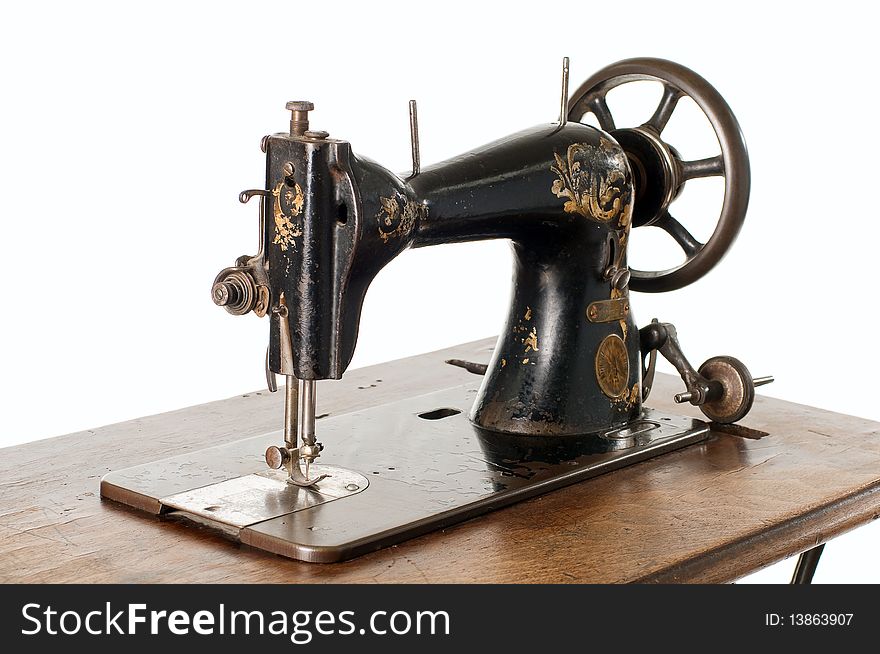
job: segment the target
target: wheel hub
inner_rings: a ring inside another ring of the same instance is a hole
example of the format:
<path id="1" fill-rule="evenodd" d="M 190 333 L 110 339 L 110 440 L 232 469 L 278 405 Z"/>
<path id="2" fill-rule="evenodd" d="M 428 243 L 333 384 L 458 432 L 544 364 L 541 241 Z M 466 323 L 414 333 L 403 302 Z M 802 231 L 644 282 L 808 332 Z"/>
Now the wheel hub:
<path id="1" fill-rule="evenodd" d="M 681 184 L 677 158 L 671 148 L 649 127 L 638 127 L 613 130 L 610 133 L 622 147 L 628 159 L 633 173 L 634 197 L 632 223 L 634 227 L 650 225 L 659 220 L 676 196 Z"/>

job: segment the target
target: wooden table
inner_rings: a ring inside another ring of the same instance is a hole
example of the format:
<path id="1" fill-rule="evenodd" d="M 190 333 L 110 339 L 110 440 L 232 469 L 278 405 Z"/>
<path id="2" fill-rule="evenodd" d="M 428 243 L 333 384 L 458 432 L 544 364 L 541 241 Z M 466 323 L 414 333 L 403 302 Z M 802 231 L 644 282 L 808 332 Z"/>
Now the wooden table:
<path id="1" fill-rule="evenodd" d="M 759 396 L 744 425 L 770 434 L 759 439 L 714 432 L 707 442 L 592 479 L 345 563 L 326 565 L 295 562 L 237 545 L 211 532 L 147 516 L 99 499 L 99 481 L 106 472 L 278 429 L 284 395 L 260 392 L 1 450 L 0 464 L 0 582 L 728 582 L 803 551 L 878 517 L 880 510 L 880 423 Z M 348 372 L 342 381 L 321 383 L 318 412 L 338 414 L 461 383 L 471 374 L 441 362 L 450 357 L 487 362 L 494 339 Z M 659 374 L 649 404 L 659 409 L 701 416 L 693 406 L 673 406 L 671 398 L 681 381 Z"/>

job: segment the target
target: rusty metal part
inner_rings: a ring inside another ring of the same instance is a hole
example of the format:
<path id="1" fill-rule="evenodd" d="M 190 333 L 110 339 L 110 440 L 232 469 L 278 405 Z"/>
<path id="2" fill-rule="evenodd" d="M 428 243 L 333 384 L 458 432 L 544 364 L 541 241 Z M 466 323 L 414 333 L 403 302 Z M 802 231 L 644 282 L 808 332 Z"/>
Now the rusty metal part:
<path id="1" fill-rule="evenodd" d="M 678 289 L 701 278 L 718 263 L 733 243 L 744 220 L 748 203 L 750 183 L 749 159 L 744 139 L 738 123 L 726 101 L 707 81 L 686 67 L 662 59 L 639 58 L 620 61 L 597 72 L 582 84 L 571 97 L 569 120 L 581 120 L 586 113 L 593 113 L 603 129 L 611 134 L 625 150 L 632 166 L 636 191 L 634 226 L 653 224 L 663 229 L 680 245 L 686 257 L 684 264 L 662 271 L 632 271 L 631 288 L 636 291 L 657 292 Z M 724 203 L 714 232 L 705 244 L 700 243 L 668 212 L 668 206 L 680 193 L 687 180 L 707 176 L 723 176 L 725 181 Z M 709 119 L 720 145 L 721 155 L 697 161 L 683 161 L 674 148 L 663 141 L 661 135 L 680 98 L 690 96 Z M 606 103 L 607 92 L 623 84 L 643 80 L 657 81 L 663 85 L 663 95 L 652 116 L 642 126 L 626 129 L 618 129 Z"/>
<path id="2" fill-rule="evenodd" d="M 410 177 L 414 177 L 418 175 L 420 171 L 420 151 L 417 104 L 415 99 L 409 100 L 409 116 L 411 143 L 412 165 L 412 169 Z"/>
<path id="3" fill-rule="evenodd" d="M 695 370 L 684 354 L 678 341 L 675 326 L 669 323 L 661 323 L 656 320 L 640 330 L 640 346 L 643 354 L 655 350 L 660 352 L 675 368 L 684 381 L 687 391 L 676 396 L 676 402 L 689 402 L 695 405 L 699 405 L 706 401 L 712 389 L 712 384 Z M 715 392 L 719 390 L 715 384 Z"/>
<path id="4" fill-rule="evenodd" d="M 758 440 L 769 435 L 769 432 L 762 431 L 737 424 L 727 424 L 714 422 L 710 424 L 713 432 L 721 433 L 748 439 Z"/>
<path id="5" fill-rule="evenodd" d="M 603 393 L 610 398 L 619 398 L 628 390 L 629 368 L 629 362 L 627 348 L 622 338 L 616 334 L 608 334 L 600 344 L 595 357 L 595 371 L 598 384 Z"/>
<path id="6" fill-rule="evenodd" d="M 457 359 L 450 359 L 445 361 L 445 363 L 451 365 L 462 368 L 473 374 L 480 375 L 485 375 L 488 367 L 487 364 L 484 364 Z"/>
<path id="7" fill-rule="evenodd" d="M 616 268 L 612 267 L 606 272 L 606 276 L 609 280 L 613 289 L 620 291 L 624 291 L 628 286 L 631 276 L 631 271 L 627 268 Z"/>
<path id="8" fill-rule="evenodd" d="M 593 301 L 588 307 L 586 314 L 589 321 L 593 323 L 602 323 L 613 322 L 625 319 L 629 313 L 629 297 L 622 297 L 614 299 Z"/>
<path id="9" fill-rule="evenodd" d="M 294 357 L 292 335 L 290 327 L 289 312 L 283 296 L 279 299 L 279 305 L 272 309 L 272 326 L 270 338 L 275 334 L 280 350 L 279 362 L 277 370 L 271 366 L 271 362 L 267 365 L 270 372 L 284 375 L 288 377 L 294 376 Z"/>
<path id="10" fill-rule="evenodd" d="M 239 201 L 244 204 L 254 197 L 260 197 L 259 218 L 259 230 L 258 253 L 252 257 L 245 255 L 237 258 L 235 266 L 223 269 L 215 278 L 212 287 L 212 299 L 216 305 L 224 307 L 232 315 L 242 315 L 252 311 L 261 318 L 268 310 L 272 300 L 267 278 L 263 235 L 264 231 L 264 201 L 270 192 L 260 189 L 249 189 L 239 193 Z"/>
<path id="11" fill-rule="evenodd" d="M 236 268 L 228 268 L 220 274 L 212 287 L 212 300 L 218 306 L 223 306 L 231 315 L 242 315 L 248 313 L 256 307 L 260 297 L 255 280 L 247 270 Z"/>
<path id="12" fill-rule="evenodd" d="M 643 402 L 647 400 L 651 392 L 655 375 L 657 354 L 657 350 L 652 350 L 647 353 L 648 363 L 643 368 L 642 400 Z"/>
<path id="13" fill-rule="evenodd" d="M 686 385 L 686 392 L 675 394 L 674 399 L 677 403 L 688 402 L 696 406 L 712 421 L 724 424 L 736 422 L 747 414 L 753 404 L 756 384 L 745 365 L 733 357 L 721 356 L 710 358 L 698 370 L 694 369 L 685 356 L 678 341 L 675 327 L 667 323 L 660 323 L 656 320 L 640 330 L 640 346 L 643 358 L 647 353 L 659 351 L 676 368 Z M 760 385 L 773 382 L 773 377 L 759 377 Z"/>
<path id="14" fill-rule="evenodd" d="M 714 393 L 700 405 L 700 410 L 712 421 L 724 424 L 735 423 L 742 419 L 750 410 L 755 398 L 754 384 L 750 373 L 743 363 L 731 356 L 720 356 L 711 358 L 701 365 L 699 369 L 699 374 L 711 383 L 721 384 L 721 394 Z"/>
<path id="15" fill-rule="evenodd" d="M 291 113 L 289 132 L 290 136 L 302 136 L 309 128 L 309 112 L 314 110 L 314 103 L 307 101 L 290 101 L 286 103 L 286 107 Z"/>
<path id="16" fill-rule="evenodd" d="M 264 458 L 269 468 L 276 470 L 286 466 L 290 459 L 290 451 L 285 447 L 281 447 L 273 445 L 266 449 Z"/>

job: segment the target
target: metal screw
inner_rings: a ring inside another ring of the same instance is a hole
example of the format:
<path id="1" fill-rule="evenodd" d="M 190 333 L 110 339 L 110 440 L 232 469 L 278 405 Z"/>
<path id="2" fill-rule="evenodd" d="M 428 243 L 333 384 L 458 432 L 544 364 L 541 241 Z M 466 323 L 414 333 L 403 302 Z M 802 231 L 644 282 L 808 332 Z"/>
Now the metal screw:
<path id="1" fill-rule="evenodd" d="M 615 272 L 612 277 L 612 286 L 618 290 L 622 290 L 628 285 L 631 275 L 629 268 L 623 268 L 616 271 Z"/>
<path id="2" fill-rule="evenodd" d="M 286 103 L 286 108 L 291 111 L 290 128 L 290 136 L 302 136 L 309 128 L 309 123 L 308 112 L 314 110 L 314 103 L 307 101 L 290 101 Z"/>
<path id="3" fill-rule="evenodd" d="M 235 293 L 235 288 L 229 282 L 219 282 L 212 287 L 212 299 L 217 306 L 225 306 L 230 303 L 232 294 Z"/>
<path id="4" fill-rule="evenodd" d="M 290 459 L 290 453 L 286 448 L 282 448 L 275 446 L 271 446 L 266 451 L 265 458 L 267 465 L 272 469 L 279 469 L 285 465 Z"/>
<path id="5" fill-rule="evenodd" d="M 309 101 L 288 101 L 286 104 L 286 109 L 293 111 L 309 111 L 314 110 L 314 104 Z"/>
<path id="6" fill-rule="evenodd" d="M 292 162 L 286 162 L 283 166 L 283 173 L 285 177 L 293 176 L 294 171 L 294 166 Z"/>
<path id="7" fill-rule="evenodd" d="M 310 130 L 304 132 L 303 136 L 310 139 L 318 140 L 325 139 L 329 136 L 329 132 L 321 130 Z"/>
<path id="8" fill-rule="evenodd" d="M 345 489 L 349 491 L 354 491 L 359 490 L 360 487 L 356 484 L 352 483 L 345 485 Z"/>
<path id="9" fill-rule="evenodd" d="M 269 135 L 264 135 L 266 136 L 263 136 L 260 142 L 260 148 L 263 153 L 266 153 L 268 148 L 268 141 L 270 137 Z"/>

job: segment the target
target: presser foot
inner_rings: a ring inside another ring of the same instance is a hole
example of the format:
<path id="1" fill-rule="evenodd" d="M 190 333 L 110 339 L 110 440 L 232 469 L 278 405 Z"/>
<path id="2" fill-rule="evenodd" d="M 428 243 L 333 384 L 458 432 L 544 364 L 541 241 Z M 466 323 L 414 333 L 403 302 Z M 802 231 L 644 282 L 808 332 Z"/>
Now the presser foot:
<path id="1" fill-rule="evenodd" d="M 265 460 L 270 469 L 277 470 L 284 468 L 288 471 L 288 483 L 305 488 L 313 486 L 330 475 L 325 474 L 314 477 L 309 477 L 309 471 L 314 457 L 310 458 L 301 456 L 300 448 L 293 449 L 272 445 L 265 452 Z M 306 464 L 304 473 L 301 463 L 304 459 Z"/>
<path id="2" fill-rule="evenodd" d="M 608 431 L 552 441 L 552 447 L 537 447 L 533 439 L 480 431 L 467 419 L 481 380 L 475 377 L 467 384 L 321 420 L 322 435 L 333 442 L 332 465 L 313 464 L 303 485 L 292 483 L 285 467 L 268 471 L 260 453 L 281 440 L 280 431 L 111 473 L 102 479 L 101 496 L 153 513 L 212 528 L 241 543 L 290 558 L 311 562 L 334 562 L 349 559 L 529 498 L 705 440 L 710 434 L 709 424 L 695 419 L 645 408 L 637 419 Z"/>
<path id="3" fill-rule="evenodd" d="M 292 463 L 288 469 L 289 476 L 287 482 L 296 486 L 306 488 L 314 486 L 324 479 L 328 478 L 330 474 L 322 474 L 313 478 L 309 477 L 310 462 L 306 461 L 305 473 L 303 471 L 300 462 L 300 457 L 292 459 Z"/>

